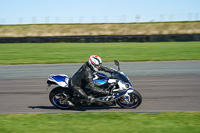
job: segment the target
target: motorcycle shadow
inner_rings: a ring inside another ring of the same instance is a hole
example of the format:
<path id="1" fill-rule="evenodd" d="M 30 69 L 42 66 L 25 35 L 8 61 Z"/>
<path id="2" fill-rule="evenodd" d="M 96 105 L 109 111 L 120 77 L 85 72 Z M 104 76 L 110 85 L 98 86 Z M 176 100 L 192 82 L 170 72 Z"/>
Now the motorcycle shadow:
<path id="1" fill-rule="evenodd" d="M 29 106 L 26 108 L 37 109 L 59 109 L 53 106 Z"/>
<path id="2" fill-rule="evenodd" d="M 74 111 L 100 111 L 114 109 L 121 109 L 121 107 L 113 106 L 85 106 L 75 107 L 71 109 L 59 109 L 54 106 L 28 106 L 28 108 L 35 109 L 39 109 L 54 110 L 59 110 Z"/>

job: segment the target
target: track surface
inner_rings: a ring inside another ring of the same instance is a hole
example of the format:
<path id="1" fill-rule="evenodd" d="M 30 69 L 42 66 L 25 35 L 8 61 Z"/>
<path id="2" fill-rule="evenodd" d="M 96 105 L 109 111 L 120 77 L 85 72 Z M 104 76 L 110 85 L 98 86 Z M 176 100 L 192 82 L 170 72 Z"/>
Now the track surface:
<path id="1" fill-rule="evenodd" d="M 81 64 L 68 64 L 46 65 L 4 65 L 0 66 L 0 113 L 4 114 L 7 113 L 34 113 L 43 112 L 47 113 L 68 112 L 137 112 L 162 112 L 169 111 L 167 112 L 187 111 L 191 112 L 195 111 L 200 112 L 200 61 L 168 61 L 166 62 L 141 62 L 125 63 L 121 63 L 121 69 L 127 74 L 134 85 L 134 88 L 140 92 L 143 97 L 143 101 L 141 105 L 136 109 L 123 109 L 117 106 L 109 107 L 86 107 L 81 110 L 77 108 L 70 110 L 60 110 L 52 106 L 48 99 L 48 95 L 49 91 L 46 93 L 46 77 L 52 73 L 56 74 L 61 73 L 67 73 L 70 77 L 79 68 Z M 117 68 L 111 63 L 106 63 L 103 65 Z"/>

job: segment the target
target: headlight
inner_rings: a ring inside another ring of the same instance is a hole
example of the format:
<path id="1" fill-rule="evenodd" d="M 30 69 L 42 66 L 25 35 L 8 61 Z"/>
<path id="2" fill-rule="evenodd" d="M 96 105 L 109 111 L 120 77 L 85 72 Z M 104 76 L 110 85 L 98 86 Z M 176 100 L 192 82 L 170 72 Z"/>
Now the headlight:
<path id="1" fill-rule="evenodd" d="M 128 88 L 129 88 L 129 84 L 125 84 L 125 87 Z"/>

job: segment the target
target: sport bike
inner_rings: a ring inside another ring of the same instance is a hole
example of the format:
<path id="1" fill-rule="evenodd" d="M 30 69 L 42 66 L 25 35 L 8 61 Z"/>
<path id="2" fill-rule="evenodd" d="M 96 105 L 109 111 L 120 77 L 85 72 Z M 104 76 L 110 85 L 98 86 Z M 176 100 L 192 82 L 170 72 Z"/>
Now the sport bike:
<path id="1" fill-rule="evenodd" d="M 55 106 L 60 109 L 70 109 L 74 107 L 84 106 L 91 105 L 89 106 L 96 105 L 101 106 L 107 105 L 109 106 L 118 105 L 123 108 L 137 108 L 142 102 L 142 97 L 138 91 L 133 88 L 131 83 L 128 77 L 121 71 L 120 72 L 120 67 L 119 62 L 115 60 L 115 65 L 118 66 L 118 70 L 116 70 L 112 68 L 113 72 L 112 72 L 110 77 L 102 73 L 97 72 L 93 74 L 93 78 L 95 85 L 99 86 L 100 89 L 104 89 L 107 88 L 111 92 L 109 95 L 105 95 L 95 94 L 89 90 L 85 89 L 84 90 L 86 93 L 91 95 L 95 97 L 95 102 L 91 103 L 87 101 L 89 100 L 83 99 L 75 92 L 73 90 L 70 86 L 70 77 L 64 74 L 53 75 L 49 75 L 48 77 L 47 84 L 47 89 L 52 85 L 57 85 L 49 94 L 49 99 L 51 103 Z"/>

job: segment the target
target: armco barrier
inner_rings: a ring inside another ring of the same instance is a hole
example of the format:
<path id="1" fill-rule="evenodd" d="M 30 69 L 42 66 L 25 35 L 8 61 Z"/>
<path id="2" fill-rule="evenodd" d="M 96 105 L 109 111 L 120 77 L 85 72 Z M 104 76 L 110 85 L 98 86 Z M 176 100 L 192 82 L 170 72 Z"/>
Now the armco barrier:
<path id="1" fill-rule="evenodd" d="M 49 43 L 68 42 L 83 42 L 87 43 L 94 42 L 160 42 L 179 41 L 200 41 L 200 34 L 171 34 L 167 35 L 108 35 L 90 36 L 63 36 L 45 37 L 0 37 L 0 43 L 46 43 L 51 42 Z"/>

